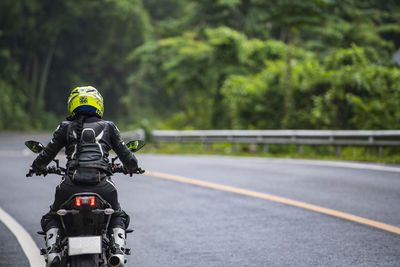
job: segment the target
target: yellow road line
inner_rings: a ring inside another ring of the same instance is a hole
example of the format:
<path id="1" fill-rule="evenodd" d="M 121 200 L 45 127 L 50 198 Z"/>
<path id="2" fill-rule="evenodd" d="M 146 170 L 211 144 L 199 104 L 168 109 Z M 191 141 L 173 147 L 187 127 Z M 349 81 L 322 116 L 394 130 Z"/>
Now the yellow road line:
<path id="1" fill-rule="evenodd" d="M 351 214 L 338 211 L 307 203 L 277 196 L 244 189 L 228 186 L 218 184 L 174 175 L 146 170 L 145 175 L 154 177 L 164 179 L 195 185 L 238 194 L 267 200 L 304 209 L 336 217 L 361 224 L 367 225 L 376 228 L 390 232 L 400 234 L 400 228 L 395 226 L 357 216 Z"/>

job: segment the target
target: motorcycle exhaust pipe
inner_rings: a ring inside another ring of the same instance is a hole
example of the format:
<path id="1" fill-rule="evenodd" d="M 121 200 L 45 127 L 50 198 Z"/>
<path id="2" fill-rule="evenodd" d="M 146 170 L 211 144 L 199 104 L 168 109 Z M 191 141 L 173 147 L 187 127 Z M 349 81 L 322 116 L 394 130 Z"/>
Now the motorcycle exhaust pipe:
<path id="1" fill-rule="evenodd" d="M 124 255 L 120 254 L 114 254 L 109 258 L 108 262 L 110 266 L 111 267 L 121 267 L 125 266 L 125 259 Z"/>

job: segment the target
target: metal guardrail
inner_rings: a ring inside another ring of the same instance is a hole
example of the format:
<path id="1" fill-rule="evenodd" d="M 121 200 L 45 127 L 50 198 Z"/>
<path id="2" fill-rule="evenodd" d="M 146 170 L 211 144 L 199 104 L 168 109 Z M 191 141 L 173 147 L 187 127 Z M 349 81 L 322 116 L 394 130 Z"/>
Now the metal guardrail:
<path id="1" fill-rule="evenodd" d="M 138 129 L 138 130 L 127 132 L 121 133 L 121 136 L 123 140 L 127 142 L 133 140 L 145 140 L 145 131 L 142 129 Z"/>
<path id="2" fill-rule="evenodd" d="M 302 145 L 329 145 L 336 146 L 335 154 L 338 155 L 340 146 L 374 146 L 378 147 L 378 155 L 381 155 L 383 146 L 400 146 L 400 130 L 379 130 L 375 131 L 371 130 L 188 130 L 184 131 L 162 130 L 153 130 L 151 134 L 153 142 L 178 142 L 183 143 L 190 142 L 210 144 L 215 143 L 230 143 L 237 144 L 241 143 L 254 144 L 264 144 L 264 152 L 268 153 L 268 144 L 296 144 L 300 154 L 302 151 Z"/>
<path id="3" fill-rule="evenodd" d="M 155 142 L 191 142 L 214 143 L 243 143 L 266 144 L 293 144 L 304 145 L 308 144 L 313 145 L 340 145 L 363 146 L 400 146 L 400 130 L 361 131 L 349 130 L 193 130 L 181 131 L 159 130 L 154 130 L 152 133 L 152 140 Z"/>

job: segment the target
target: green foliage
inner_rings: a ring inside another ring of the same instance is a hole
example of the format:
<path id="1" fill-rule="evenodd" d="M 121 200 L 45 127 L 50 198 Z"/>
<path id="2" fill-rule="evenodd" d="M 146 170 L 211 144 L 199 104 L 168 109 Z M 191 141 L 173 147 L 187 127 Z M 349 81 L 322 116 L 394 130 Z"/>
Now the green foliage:
<path id="1" fill-rule="evenodd" d="M 400 127 L 399 113 L 400 95 L 400 70 L 383 66 L 378 66 L 369 61 L 364 50 L 357 47 L 352 48 L 354 49 L 342 50 L 327 58 L 327 64 L 329 73 L 330 87 L 324 95 L 314 96 L 315 106 L 313 110 L 314 115 L 314 124 L 322 128 L 351 129 L 388 129 Z"/>
<path id="2" fill-rule="evenodd" d="M 194 27 L 180 35 L 144 45 L 135 51 L 133 58 L 142 64 L 141 71 L 132 75 L 135 86 L 144 86 L 166 97 L 168 103 L 172 103 L 162 127 L 171 128 L 240 128 L 244 129 L 275 128 L 377 129 L 398 127 L 397 86 L 397 69 L 392 67 L 389 61 L 394 50 L 391 38 L 385 40 L 380 34 L 386 30 L 376 24 L 387 22 L 386 32 L 396 32 L 395 22 L 397 18 L 387 11 L 399 10 L 399 6 L 392 3 L 385 6 L 373 1 L 362 3 L 358 1 L 344 1 L 340 6 L 334 1 L 256 1 L 208 1 L 190 2 L 194 8 L 185 23 L 191 23 Z M 259 39 L 274 36 L 289 44 L 271 40 Z M 371 8 L 383 13 L 370 13 Z M 258 37 L 251 40 L 247 36 Z M 299 46 L 312 50 L 303 50 Z M 391 81 L 384 84 L 385 79 Z M 161 110 L 166 110 L 158 104 Z"/>
<path id="3" fill-rule="evenodd" d="M 10 50 L 4 48 L 0 50 L 0 96 L 1 94 L 0 103 L 0 129 L 6 129 L 11 128 L 20 129 L 29 128 L 28 117 L 24 110 L 27 100 L 26 91 L 21 92 L 21 87 L 18 91 L 14 89 L 22 85 L 18 80 L 19 67 L 11 55 Z"/>
<path id="4" fill-rule="evenodd" d="M 0 5 L 0 129 L 42 128 L 66 114 L 66 99 L 74 86 L 89 84 L 99 88 L 105 100 L 105 117 L 124 123 L 123 128 L 140 126 L 145 119 L 151 127 L 190 129 L 230 128 L 241 129 L 285 128 L 334 129 L 391 129 L 400 127 L 399 67 L 392 61 L 392 56 L 400 46 L 400 4 L 394 0 L 383 1 L 373 0 L 277 0 L 122 0 L 72 1 L 50 0 L 2 0 Z"/>
<path id="5" fill-rule="evenodd" d="M 126 76 L 135 69 L 126 62 L 126 56 L 130 51 L 150 38 L 152 33 L 152 29 L 149 20 L 140 0 L 120 0 L 82 1 L 34 0 L 30 1 L 20 0 L 11 1 L 7 0 L 0 2 L 0 52 L 7 53 L 7 57 L 1 56 L 1 60 L 8 66 L 12 66 L 13 70 L 12 76 L 8 75 L 5 69 L 0 69 L 1 84 L 0 93 L 8 97 L 3 101 L 0 129 L 13 129 L 26 128 L 25 120 L 30 122 L 29 128 L 38 128 L 45 127 L 51 112 L 59 117 L 66 114 L 66 101 L 71 89 L 76 86 L 90 84 L 99 88 L 105 98 L 106 106 L 106 114 L 115 116 L 125 111 L 118 104 L 122 95 L 126 92 Z M 11 87 L 14 92 L 10 93 Z"/>
<path id="6" fill-rule="evenodd" d="M 335 160 L 345 160 L 356 161 L 375 162 L 400 164 L 400 151 L 399 147 L 383 148 L 380 158 L 378 155 L 378 148 L 374 147 L 357 147 L 351 146 L 341 147 L 339 155 L 335 155 L 336 148 L 333 146 L 302 145 L 302 154 L 299 154 L 297 145 L 287 144 L 274 144 L 268 145 L 268 153 L 265 153 L 262 145 L 248 144 L 216 143 L 211 144 L 193 143 L 160 143 L 150 146 L 145 146 L 141 151 L 142 153 L 161 154 L 196 154 L 213 155 L 262 157 L 285 158 L 293 158 Z"/>
<path id="7" fill-rule="evenodd" d="M 159 91 L 165 91 L 176 106 L 177 114 L 166 124 L 172 127 L 217 128 L 230 127 L 231 123 L 228 119 L 228 109 L 223 100 L 222 85 L 230 75 L 248 75 L 264 68 L 264 61 L 268 59 L 281 59 L 285 57 L 286 45 L 280 42 L 271 41 L 249 40 L 242 34 L 227 27 L 221 27 L 214 29 L 208 29 L 203 40 L 192 32 L 186 32 L 183 36 L 164 39 L 146 44 L 139 48 L 131 55 L 130 59 L 140 62 L 142 72 L 131 77 L 133 85 L 143 84 L 145 80 L 151 81 L 153 89 L 159 87 Z M 185 113 L 178 111 L 184 109 Z M 160 85 L 159 81 L 164 81 Z"/>
<path id="8" fill-rule="evenodd" d="M 314 58 L 297 59 L 293 65 L 292 79 L 294 100 L 294 106 L 288 122 L 289 128 L 342 129 L 388 129 L 400 127 L 399 112 L 400 97 L 399 93 L 400 83 L 399 84 L 400 70 L 372 64 L 368 59 L 363 49 L 356 47 L 350 49 L 343 49 L 326 58 L 324 67 Z M 281 104 L 284 98 L 285 74 L 285 61 L 268 61 L 265 70 L 254 76 L 231 76 L 224 84 L 223 93 L 228 104 L 233 128 L 266 129 L 282 128 L 284 110 Z"/>

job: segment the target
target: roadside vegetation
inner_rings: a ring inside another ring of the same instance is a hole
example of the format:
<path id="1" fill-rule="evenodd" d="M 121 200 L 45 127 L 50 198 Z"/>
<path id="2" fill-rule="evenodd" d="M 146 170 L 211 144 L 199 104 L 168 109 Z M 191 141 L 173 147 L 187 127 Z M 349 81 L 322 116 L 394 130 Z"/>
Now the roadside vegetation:
<path id="1" fill-rule="evenodd" d="M 105 100 L 105 119 L 115 120 L 123 131 L 138 128 L 159 129 L 400 129 L 400 68 L 393 55 L 400 49 L 400 2 L 395 0 L 286 0 L 282 1 L 262 0 L 103 0 L 82 1 L 25 0 L 1 0 L 0 6 L 0 131 L 53 130 L 66 114 L 66 100 L 72 88 L 83 85 L 93 85 L 99 89 Z M 368 153 L 348 152 L 343 148 L 342 155 L 358 154 L 362 160 Z M 277 154 L 292 155 L 290 151 L 283 148 L 277 148 Z"/>
<path id="2" fill-rule="evenodd" d="M 297 145 L 269 145 L 266 153 L 261 145 L 238 144 L 237 146 L 228 143 L 222 144 L 179 143 L 165 143 L 155 144 L 151 143 L 143 148 L 141 153 L 158 154 L 202 155 L 240 156 L 245 157 L 287 158 L 290 159 L 314 159 L 339 161 L 343 160 L 347 161 L 368 162 L 391 164 L 400 164 L 400 148 L 383 148 L 379 157 L 378 147 L 351 147 L 353 146 L 340 147 L 338 155 L 334 146 L 317 146 L 303 145 L 300 154 Z"/>

